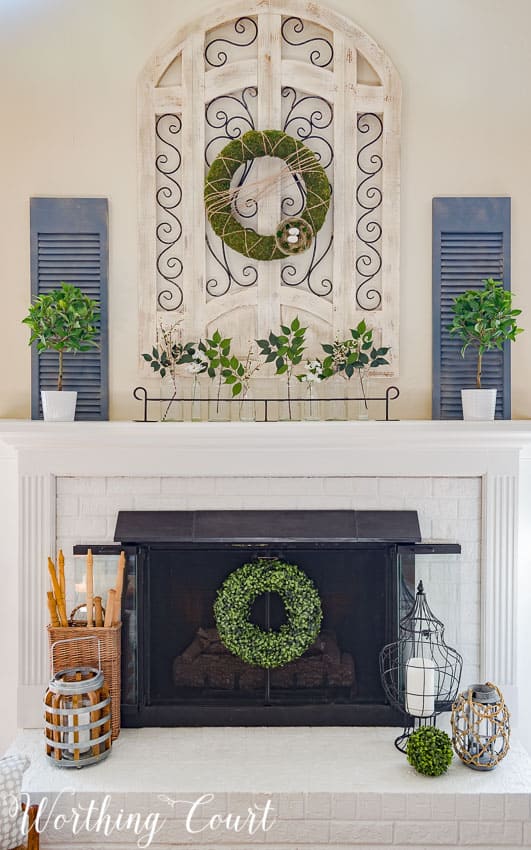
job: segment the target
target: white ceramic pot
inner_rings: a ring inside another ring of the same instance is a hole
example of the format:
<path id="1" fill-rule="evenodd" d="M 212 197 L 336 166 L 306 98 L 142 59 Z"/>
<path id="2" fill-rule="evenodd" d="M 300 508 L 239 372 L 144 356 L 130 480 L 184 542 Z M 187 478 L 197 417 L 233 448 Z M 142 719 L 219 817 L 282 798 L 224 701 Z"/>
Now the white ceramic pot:
<path id="1" fill-rule="evenodd" d="M 463 417 L 464 421 L 494 421 L 496 400 L 497 389 L 461 389 Z"/>
<path id="2" fill-rule="evenodd" d="M 75 417 L 77 395 L 77 391 L 41 391 L 42 404 L 44 420 L 59 422 L 73 421 Z"/>

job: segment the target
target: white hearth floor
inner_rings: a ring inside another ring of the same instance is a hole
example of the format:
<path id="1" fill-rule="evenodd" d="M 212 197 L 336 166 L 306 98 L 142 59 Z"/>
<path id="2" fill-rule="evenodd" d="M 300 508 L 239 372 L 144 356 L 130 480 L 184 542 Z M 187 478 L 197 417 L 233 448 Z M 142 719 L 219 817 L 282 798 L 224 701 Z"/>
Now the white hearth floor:
<path id="1" fill-rule="evenodd" d="M 67 785 L 79 792 L 97 791 L 115 793 L 159 792 L 270 793 L 281 794 L 304 793 L 358 793 L 362 792 L 416 794 L 426 792 L 433 794 L 531 794 L 531 758 L 521 745 L 514 743 L 506 760 L 490 773 L 478 773 L 463 766 L 456 757 L 444 777 L 429 778 L 418 775 L 392 744 L 399 730 L 387 728 L 315 728 L 213 728 L 125 729 L 114 744 L 110 757 L 101 763 L 78 770 L 63 770 L 49 763 L 43 753 L 43 736 L 41 730 L 27 730 L 19 734 L 10 749 L 25 753 L 31 758 L 31 766 L 25 775 L 24 789 L 37 797 L 44 793 L 58 792 Z"/>

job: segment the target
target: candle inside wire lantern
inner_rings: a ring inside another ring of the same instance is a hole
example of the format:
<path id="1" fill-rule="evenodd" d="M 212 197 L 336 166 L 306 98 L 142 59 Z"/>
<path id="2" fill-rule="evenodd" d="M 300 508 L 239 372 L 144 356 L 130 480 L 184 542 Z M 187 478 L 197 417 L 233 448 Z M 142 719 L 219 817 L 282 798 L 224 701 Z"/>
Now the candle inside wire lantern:
<path id="1" fill-rule="evenodd" d="M 472 685 L 459 695 L 452 709 L 452 733 L 454 749 L 463 763 L 476 770 L 491 770 L 503 759 L 509 750 L 510 728 L 510 714 L 498 686 L 488 683 Z"/>
<path id="2" fill-rule="evenodd" d="M 462 668 L 462 658 L 458 651 L 446 645 L 444 637 L 444 625 L 433 613 L 428 605 L 422 581 L 418 585 L 415 600 L 410 612 L 400 621 L 398 641 L 385 645 L 380 654 L 380 670 L 382 685 L 390 704 L 405 716 L 404 731 L 395 741 L 397 748 L 405 753 L 408 737 L 414 729 L 422 725 L 435 725 L 437 714 L 450 710 L 458 691 Z"/>
<path id="3" fill-rule="evenodd" d="M 54 649 L 59 644 L 78 641 L 94 640 L 93 636 L 58 641 L 51 645 L 51 658 L 52 676 L 44 698 L 46 754 L 51 761 L 62 767 L 80 767 L 100 761 L 110 753 L 111 745 L 111 701 L 101 668 L 100 643 L 98 639 L 98 668 L 79 666 L 54 672 Z"/>

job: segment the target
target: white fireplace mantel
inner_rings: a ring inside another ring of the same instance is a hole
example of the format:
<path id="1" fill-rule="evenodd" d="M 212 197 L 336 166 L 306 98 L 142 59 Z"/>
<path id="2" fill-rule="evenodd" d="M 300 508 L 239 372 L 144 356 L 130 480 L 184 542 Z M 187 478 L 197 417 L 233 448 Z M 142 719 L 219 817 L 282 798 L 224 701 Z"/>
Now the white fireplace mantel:
<path id="1" fill-rule="evenodd" d="M 498 470 L 508 473 L 511 460 L 517 467 L 521 457 L 531 453 L 531 422 L 506 422 L 482 423 L 419 421 L 378 422 L 167 423 L 105 422 L 53 423 L 9 420 L 0 420 L 0 458 L 18 458 L 19 471 L 57 474 L 124 475 L 164 474 L 224 475 L 365 474 L 452 474 L 458 469 L 463 476 Z M 447 468 L 448 456 L 453 457 L 451 473 Z"/>
<path id="2" fill-rule="evenodd" d="M 46 557 L 55 552 L 55 480 L 59 476 L 290 477 L 482 477 L 481 672 L 510 692 L 514 706 L 531 702 L 531 689 L 525 667 L 531 647 L 531 518 L 531 422 L 474 423 L 422 421 L 384 422 L 204 423 L 51 423 L 5 420 L 0 421 L 0 463 L 1 571 L 0 636 L 3 648 L 9 647 L 0 670 L 0 686 L 4 694 L 12 693 L 16 682 L 18 697 L 3 712 L 3 731 L 12 738 L 17 726 L 32 725 L 47 675 L 44 633 L 46 621 Z"/>

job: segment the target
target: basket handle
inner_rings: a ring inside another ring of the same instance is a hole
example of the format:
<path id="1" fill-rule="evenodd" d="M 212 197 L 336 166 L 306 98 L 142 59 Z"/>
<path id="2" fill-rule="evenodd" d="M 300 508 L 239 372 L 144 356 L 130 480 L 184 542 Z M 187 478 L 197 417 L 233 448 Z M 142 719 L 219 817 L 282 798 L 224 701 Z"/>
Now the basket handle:
<path id="1" fill-rule="evenodd" d="M 98 669 L 101 670 L 101 640 L 95 636 L 85 636 L 85 637 L 62 639 L 51 644 L 50 661 L 52 679 L 55 674 L 54 657 L 54 650 L 57 645 L 68 643 L 85 641 L 96 640 L 98 645 Z"/>

